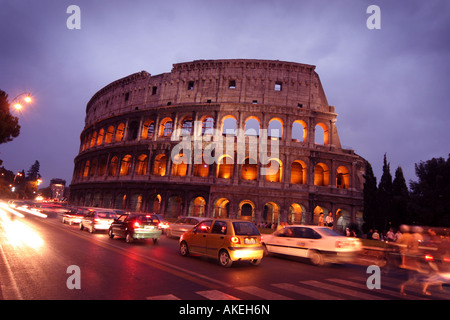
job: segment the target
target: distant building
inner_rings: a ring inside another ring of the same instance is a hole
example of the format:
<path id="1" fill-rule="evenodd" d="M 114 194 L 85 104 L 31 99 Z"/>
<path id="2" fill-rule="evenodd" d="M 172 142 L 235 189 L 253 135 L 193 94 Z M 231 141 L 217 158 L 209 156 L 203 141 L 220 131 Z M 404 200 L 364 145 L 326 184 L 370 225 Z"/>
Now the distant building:
<path id="1" fill-rule="evenodd" d="M 51 193 L 51 197 L 54 201 L 56 199 L 61 201 L 64 198 L 66 181 L 62 179 L 54 178 L 55 179 L 51 179 L 50 184 Z"/>
<path id="2" fill-rule="evenodd" d="M 115 81 L 98 91 L 87 104 L 85 126 L 80 136 L 80 150 L 74 161 L 75 165 L 70 190 L 70 202 L 77 205 L 111 207 L 134 211 L 159 212 L 169 219 L 182 215 L 239 218 L 261 223 L 318 223 L 320 213 L 333 215 L 335 228 L 344 229 L 351 222 L 362 224 L 364 174 L 366 161 L 352 150 L 342 147 L 336 126 L 337 114 L 334 107 L 328 104 L 319 76 L 312 65 L 284 61 L 238 59 L 234 60 L 202 60 L 175 64 L 171 72 L 153 76 L 143 71 Z M 269 165 L 261 157 L 261 147 L 266 147 Z M 273 145 L 278 147 L 279 153 L 271 154 Z M 210 140 L 217 142 L 212 153 Z M 178 148 L 183 141 L 187 142 L 182 149 Z M 205 155 L 212 155 L 215 160 L 207 159 Z"/>

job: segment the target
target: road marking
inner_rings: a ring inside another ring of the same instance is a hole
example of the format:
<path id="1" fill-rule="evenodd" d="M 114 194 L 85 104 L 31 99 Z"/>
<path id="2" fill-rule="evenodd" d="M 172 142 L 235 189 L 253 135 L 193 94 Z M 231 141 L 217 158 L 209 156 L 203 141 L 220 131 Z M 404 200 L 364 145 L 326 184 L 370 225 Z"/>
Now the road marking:
<path id="1" fill-rule="evenodd" d="M 89 241 L 102 247 L 116 252 L 143 263 L 147 265 L 167 272 L 189 281 L 199 284 L 207 288 L 214 289 L 218 289 L 221 287 L 230 287 L 230 283 L 223 282 L 196 272 L 153 258 L 136 253 L 132 253 L 126 248 L 117 245 L 111 242 L 111 239 L 103 240 L 95 238 L 88 234 L 80 231 L 77 232 L 71 228 L 67 228 L 67 226 L 53 223 L 43 220 L 38 220 L 49 225 L 56 227 L 61 230 L 72 234 L 78 237 Z"/>
<path id="2" fill-rule="evenodd" d="M 430 299 L 414 296 L 416 297 L 406 296 L 402 295 L 399 291 L 395 291 L 384 288 L 380 289 L 372 289 L 376 291 L 374 292 L 379 292 L 382 294 L 388 295 L 396 298 L 400 298 L 416 300 L 428 300 Z M 353 281 L 349 281 L 342 279 L 328 279 L 326 280 L 330 281 L 344 285 L 353 287 L 361 289 L 369 290 L 366 284 L 351 282 Z"/>
<path id="3" fill-rule="evenodd" d="M 256 296 L 263 299 L 270 300 L 293 300 L 293 299 L 273 292 L 253 286 L 245 286 L 243 287 L 236 287 L 236 289 L 243 291 Z"/>
<path id="4" fill-rule="evenodd" d="M 225 293 L 218 290 L 210 290 L 206 291 L 202 291 L 196 292 L 198 294 L 210 300 L 240 300 L 240 299 L 233 296 Z"/>
<path id="5" fill-rule="evenodd" d="M 306 287 L 301 287 L 288 283 L 279 283 L 275 284 L 271 284 L 274 286 L 278 288 L 294 292 L 304 296 L 307 296 L 314 299 L 319 300 L 344 300 L 343 298 L 339 297 L 338 297 L 317 291 L 305 288 Z"/>
<path id="6" fill-rule="evenodd" d="M 372 300 L 387 300 L 387 299 L 372 295 L 367 294 L 357 291 L 336 286 L 313 280 L 309 280 L 307 281 L 299 281 L 303 284 L 304 284 L 332 291 L 354 297 L 359 299 Z"/>

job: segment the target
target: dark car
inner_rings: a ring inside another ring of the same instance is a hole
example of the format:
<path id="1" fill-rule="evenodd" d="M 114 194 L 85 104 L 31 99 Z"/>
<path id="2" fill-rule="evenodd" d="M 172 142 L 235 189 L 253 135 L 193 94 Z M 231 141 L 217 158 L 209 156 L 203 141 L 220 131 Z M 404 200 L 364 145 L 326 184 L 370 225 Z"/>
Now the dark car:
<path id="1" fill-rule="evenodd" d="M 159 220 L 155 215 L 149 214 L 135 213 L 130 214 L 123 214 L 118 218 L 114 220 L 109 229 L 108 233 L 110 238 L 114 238 L 116 236 L 121 238 L 125 238 L 126 242 L 130 243 L 138 239 L 153 239 L 153 242 L 156 243 L 160 236 L 162 232 L 158 227 Z"/>

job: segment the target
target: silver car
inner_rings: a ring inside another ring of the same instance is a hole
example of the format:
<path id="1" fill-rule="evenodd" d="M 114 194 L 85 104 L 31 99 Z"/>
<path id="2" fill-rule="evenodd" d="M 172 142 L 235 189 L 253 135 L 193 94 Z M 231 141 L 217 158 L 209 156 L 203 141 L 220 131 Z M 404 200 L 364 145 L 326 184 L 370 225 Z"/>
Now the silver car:
<path id="1" fill-rule="evenodd" d="M 207 219 L 211 219 L 212 218 L 200 217 L 192 217 L 188 216 L 190 217 L 181 217 L 176 221 L 172 223 L 169 223 L 169 227 L 166 230 L 166 235 L 169 237 L 179 237 L 185 232 L 191 230 L 194 226 L 203 221 Z"/>

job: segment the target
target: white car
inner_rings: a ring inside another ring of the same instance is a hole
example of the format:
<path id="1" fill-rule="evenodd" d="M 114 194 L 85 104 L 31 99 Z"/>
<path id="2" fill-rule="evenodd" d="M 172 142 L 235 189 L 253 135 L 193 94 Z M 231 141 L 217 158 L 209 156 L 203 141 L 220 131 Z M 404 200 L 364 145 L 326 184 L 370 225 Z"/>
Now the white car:
<path id="1" fill-rule="evenodd" d="M 343 236 L 336 232 L 326 227 L 302 225 L 290 225 L 282 228 L 269 235 L 263 235 L 262 243 L 265 248 L 266 253 L 272 253 L 302 257 L 307 258 L 315 265 L 321 265 L 327 262 L 343 262 L 350 261 L 356 252 L 362 249 L 362 244 L 359 239 Z"/>
<path id="2" fill-rule="evenodd" d="M 180 217 L 178 220 L 173 223 L 169 223 L 169 225 L 167 229 L 166 230 L 166 235 L 169 237 L 179 237 L 185 232 L 191 230 L 194 226 L 203 221 L 207 219 L 211 219 L 212 218 L 200 217 Z"/>

